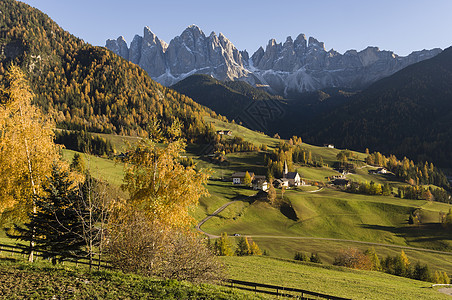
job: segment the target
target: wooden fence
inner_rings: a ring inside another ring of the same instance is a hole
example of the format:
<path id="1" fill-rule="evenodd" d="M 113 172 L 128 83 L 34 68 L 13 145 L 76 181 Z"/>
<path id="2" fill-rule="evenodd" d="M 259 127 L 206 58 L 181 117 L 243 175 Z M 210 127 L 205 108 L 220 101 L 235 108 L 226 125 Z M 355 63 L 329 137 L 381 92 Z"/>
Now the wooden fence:
<path id="1" fill-rule="evenodd" d="M 26 251 L 30 249 L 29 246 L 14 245 L 0 244 L 0 254 L 3 252 L 9 253 L 11 255 L 15 254 L 18 255 L 26 255 Z M 63 262 L 68 262 L 73 263 L 77 265 L 79 264 L 84 265 L 90 265 L 89 258 L 72 256 L 73 257 L 68 257 L 63 260 Z M 95 256 L 92 262 L 92 267 L 98 268 L 98 269 L 102 268 L 107 269 L 112 269 L 112 268 L 107 261 L 102 260 Z M 49 252 L 43 251 L 36 249 L 34 252 L 34 256 L 39 257 L 44 257 L 48 256 Z"/>
<path id="2" fill-rule="evenodd" d="M 310 291 L 294 288 L 244 281 L 228 279 L 224 281 L 228 287 L 251 291 L 257 293 L 261 293 L 283 297 L 286 297 L 300 299 L 318 299 L 341 300 L 351 300 L 349 299 Z M 5 252 L 14 255 L 26 255 L 26 251 L 30 248 L 27 246 L 0 244 L 0 253 Z M 89 259 L 87 258 L 74 257 L 64 258 L 64 262 L 68 262 L 76 264 L 89 265 Z M 93 260 L 92 267 L 100 268 L 113 269 L 113 267 L 106 261 L 97 258 Z M 35 250 L 35 256 L 40 257 L 45 257 L 45 251 Z"/>
<path id="3" fill-rule="evenodd" d="M 318 299 L 341 300 L 351 300 L 348 298 L 344 298 L 305 290 L 294 288 L 265 284 L 256 283 L 252 282 L 229 279 L 226 286 L 251 291 L 258 293 L 263 293 L 282 297 L 286 297 L 300 299 Z"/>

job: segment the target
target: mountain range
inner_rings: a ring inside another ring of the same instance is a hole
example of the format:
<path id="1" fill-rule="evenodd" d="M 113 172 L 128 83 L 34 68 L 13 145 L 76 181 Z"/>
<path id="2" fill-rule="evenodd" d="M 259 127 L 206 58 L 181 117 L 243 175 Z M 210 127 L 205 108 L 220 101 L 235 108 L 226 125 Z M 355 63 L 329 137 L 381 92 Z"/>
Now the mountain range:
<path id="1" fill-rule="evenodd" d="M 302 94 L 296 99 L 284 99 L 268 95 L 244 82 L 221 82 L 208 75 L 192 75 L 170 87 L 190 97 L 199 103 L 208 107 L 221 114 L 254 130 L 262 131 L 270 135 L 277 133 L 282 137 L 288 138 L 294 135 L 301 136 L 303 140 L 311 144 L 334 143 L 337 147 L 349 149 L 379 151 L 387 155 L 394 154 L 401 158 L 406 156 L 417 161 L 430 161 L 444 168 L 452 168 L 450 158 L 452 154 L 452 89 L 450 84 L 452 80 L 452 48 L 448 48 L 433 58 L 416 63 L 405 68 L 388 77 L 379 80 L 363 90 L 358 92 L 330 88 Z M 238 83 L 242 86 L 241 91 L 233 86 Z"/>
<path id="2" fill-rule="evenodd" d="M 435 57 L 412 65 L 386 78 L 379 80 L 361 92 L 349 98 L 345 104 L 317 117 L 298 129 L 306 141 L 316 143 L 330 142 L 340 147 L 361 150 L 368 148 L 372 151 L 380 151 L 384 153 L 392 153 L 400 157 L 407 156 L 417 161 L 432 161 L 443 167 L 452 168 L 452 90 L 452 46 Z"/>
<path id="3" fill-rule="evenodd" d="M 305 92 L 334 87 L 339 88 L 361 89 L 380 79 L 388 76 L 414 63 L 433 57 L 442 51 L 438 48 L 413 52 L 404 58 L 389 51 L 382 51 L 375 47 L 368 47 L 361 51 L 349 50 L 342 54 L 332 49 L 327 51 L 323 43 L 312 37 L 307 38 L 302 33 L 294 40 L 289 36 L 284 43 L 277 43 L 274 38 L 269 41 L 264 51 L 261 46 L 251 57 L 246 51 L 240 51 L 221 32 L 218 36 L 213 32 L 207 36 L 198 26 L 192 25 L 183 31 L 181 35 L 172 39 L 169 44 L 159 39 L 149 28 L 145 26 L 143 36 L 135 35 L 129 47 L 123 37 L 106 40 L 106 48 L 140 66 L 156 81 L 166 86 L 170 86 L 191 75 L 196 73 L 211 75 L 220 81 L 233 80 L 245 81 L 256 87 L 265 87 L 271 93 L 289 97 Z"/>

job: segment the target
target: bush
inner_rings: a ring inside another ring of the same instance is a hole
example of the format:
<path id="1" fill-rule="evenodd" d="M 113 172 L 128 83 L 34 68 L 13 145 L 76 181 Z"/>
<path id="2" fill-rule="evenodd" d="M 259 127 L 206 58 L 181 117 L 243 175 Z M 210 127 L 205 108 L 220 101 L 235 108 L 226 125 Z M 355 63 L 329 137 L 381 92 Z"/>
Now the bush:
<path id="1" fill-rule="evenodd" d="M 170 279 L 187 280 L 195 282 L 218 280 L 222 278 L 222 270 L 221 266 L 207 246 L 204 240 L 192 233 L 166 227 L 156 222 L 150 223 L 144 213 L 134 211 L 117 221 L 112 226 L 107 247 L 107 255 L 113 266 L 125 272 L 132 272 L 148 276 L 155 275 Z"/>
<path id="2" fill-rule="evenodd" d="M 372 270 L 372 263 L 368 256 L 364 254 L 355 248 L 350 248 L 346 250 L 341 250 L 339 256 L 335 258 L 334 265 L 338 265 L 356 269 L 368 270 Z"/>
<path id="3" fill-rule="evenodd" d="M 322 262 L 320 258 L 317 253 L 311 253 L 310 260 L 310 262 L 317 263 L 321 264 Z"/>
<path id="4" fill-rule="evenodd" d="M 294 255 L 294 260 L 302 261 L 306 261 L 304 262 L 310 261 L 310 260 L 307 254 L 302 252 L 296 252 L 295 257 Z"/>

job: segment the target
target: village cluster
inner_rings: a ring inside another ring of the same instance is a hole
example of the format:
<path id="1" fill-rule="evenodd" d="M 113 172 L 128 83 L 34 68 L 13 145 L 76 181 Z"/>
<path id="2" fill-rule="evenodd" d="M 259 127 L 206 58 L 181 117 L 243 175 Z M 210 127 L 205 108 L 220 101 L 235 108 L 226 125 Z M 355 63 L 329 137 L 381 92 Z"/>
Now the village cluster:
<path id="1" fill-rule="evenodd" d="M 245 184 L 245 178 L 247 173 L 248 173 L 250 177 L 250 181 L 253 189 L 258 190 L 266 191 L 269 189 L 270 185 L 268 181 L 264 175 L 255 175 L 253 172 L 236 172 L 232 174 L 232 184 Z M 289 172 L 288 169 L 287 163 L 285 162 L 283 177 L 282 178 L 274 179 L 272 183 L 274 187 L 279 188 L 285 188 L 296 187 L 306 185 L 306 181 L 302 180 L 298 172 Z"/>

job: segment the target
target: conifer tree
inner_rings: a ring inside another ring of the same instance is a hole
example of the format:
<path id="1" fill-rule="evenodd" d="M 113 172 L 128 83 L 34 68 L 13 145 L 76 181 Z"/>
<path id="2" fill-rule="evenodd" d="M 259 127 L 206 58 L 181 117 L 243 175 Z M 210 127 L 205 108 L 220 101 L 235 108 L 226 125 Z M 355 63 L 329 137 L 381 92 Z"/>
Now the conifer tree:
<path id="1" fill-rule="evenodd" d="M 305 262 L 309 261 L 309 258 L 307 254 L 303 252 L 296 252 L 295 257 L 294 255 L 294 260 L 302 261 L 306 261 Z"/>
<path id="2" fill-rule="evenodd" d="M 71 170 L 75 171 L 81 174 L 85 173 L 86 169 L 86 167 L 85 162 L 83 158 L 79 153 L 75 153 L 71 163 L 70 166 Z"/>
<path id="3" fill-rule="evenodd" d="M 267 199 L 270 203 L 272 206 L 275 202 L 276 198 L 276 191 L 271 181 L 270 180 L 269 187 L 267 194 Z"/>
<path id="4" fill-rule="evenodd" d="M 387 196 L 389 196 L 390 195 L 392 190 L 389 184 L 387 183 L 386 182 L 383 186 L 382 191 L 382 195 Z"/>
<path id="5" fill-rule="evenodd" d="M 244 256 L 251 255 L 251 249 L 248 241 L 247 238 L 244 237 L 240 237 L 238 241 L 236 250 L 235 252 L 237 256 Z"/>
<path id="6" fill-rule="evenodd" d="M 447 274 L 446 272 L 442 272 L 441 275 L 442 283 L 446 284 L 450 284 L 450 279 Z"/>
<path id="7" fill-rule="evenodd" d="M 18 233 L 9 236 L 26 241 L 34 241 L 37 249 L 43 250 L 43 256 L 51 258 L 54 265 L 58 259 L 63 260 L 68 257 L 85 255 L 85 251 L 83 248 L 86 244 L 83 238 L 84 232 L 83 224 L 80 217 L 79 204 L 79 196 L 74 184 L 69 178 L 68 172 L 63 170 L 55 164 L 52 169 L 52 173 L 44 187 L 45 196 L 35 196 L 35 203 L 38 210 L 30 215 L 30 221 L 24 224 L 25 228 L 15 225 L 15 229 Z"/>
<path id="8" fill-rule="evenodd" d="M 148 216 L 150 221 L 156 220 L 171 227 L 188 228 L 192 225 L 194 221 L 193 217 L 189 213 L 189 209 L 197 204 L 200 197 L 208 193 L 204 185 L 209 175 L 201 171 L 196 170 L 195 166 L 185 167 L 180 163 L 180 158 L 181 154 L 184 150 L 184 143 L 181 141 L 174 141 L 169 143 L 164 147 L 160 147 L 149 140 L 142 140 L 134 149 L 130 151 L 126 161 L 124 182 L 123 189 L 129 193 L 130 197 L 129 204 L 133 206 L 137 209 L 143 210 Z"/>
<path id="9" fill-rule="evenodd" d="M 320 258 L 317 253 L 311 253 L 310 260 L 310 262 L 317 263 L 321 264 L 322 262 Z"/>
<path id="10" fill-rule="evenodd" d="M 443 283 L 442 281 L 441 274 L 440 276 L 441 272 L 435 271 L 433 278 L 434 283 L 438 284 L 442 284 Z"/>
<path id="11" fill-rule="evenodd" d="M 372 247 L 370 248 L 363 253 L 367 256 L 368 256 L 370 261 L 372 265 L 372 270 L 379 271 L 383 270 L 379 259 L 374 247 Z"/>

